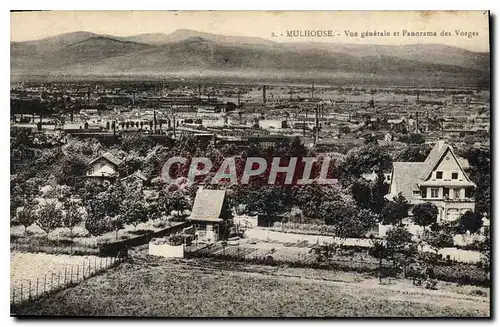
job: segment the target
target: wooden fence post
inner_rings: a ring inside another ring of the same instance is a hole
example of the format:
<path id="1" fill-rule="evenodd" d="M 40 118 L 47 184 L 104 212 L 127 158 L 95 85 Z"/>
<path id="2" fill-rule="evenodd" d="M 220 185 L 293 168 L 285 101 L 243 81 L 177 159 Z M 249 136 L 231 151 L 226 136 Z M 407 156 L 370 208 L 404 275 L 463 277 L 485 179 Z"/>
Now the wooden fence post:
<path id="1" fill-rule="evenodd" d="M 28 284 L 29 288 L 28 293 L 28 300 L 31 300 L 31 279 L 27 281 L 29 282 Z"/>
<path id="2" fill-rule="evenodd" d="M 35 297 L 38 297 L 39 289 L 39 280 L 37 276 L 36 285 L 36 293 Z"/>
<path id="3" fill-rule="evenodd" d="M 24 301 L 23 300 L 23 283 L 21 279 L 21 288 L 20 293 L 21 301 L 20 302 Z"/>
<path id="4" fill-rule="evenodd" d="M 67 272 L 67 268 L 65 265 L 64 274 L 64 281 L 63 285 L 66 285 L 66 278 Z"/>
<path id="5" fill-rule="evenodd" d="M 73 278 L 72 280 L 73 274 L 73 266 L 71 266 L 70 273 L 70 284 L 74 283 L 73 282 Z"/>
<path id="6" fill-rule="evenodd" d="M 79 281 L 79 265 L 78 263 L 77 268 L 76 283 L 80 282 Z"/>
<path id="7" fill-rule="evenodd" d="M 44 283 L 43 288 L 44 288 L 43 292 L 46 293 L 46 273 L 44 276 Z"/>
<path id="8" fill-rule="evenodd" d="M 85 259 L 82 264 L 82 280 L 86 279 L 85 278 Z"/>
<path id="9" fill-rule="evenodd" d="M 58 283 L 57 288 L 61 287 L 60 286 L 60 279 L 61 273 L 59 270 L 58 275 Z"/>
<path id="10" fill-rule="evenodd" d="M 54 275 L 51 271 L 51 281 L 50 290 L 54 289 L 53 288 L 53 277 Z"/>

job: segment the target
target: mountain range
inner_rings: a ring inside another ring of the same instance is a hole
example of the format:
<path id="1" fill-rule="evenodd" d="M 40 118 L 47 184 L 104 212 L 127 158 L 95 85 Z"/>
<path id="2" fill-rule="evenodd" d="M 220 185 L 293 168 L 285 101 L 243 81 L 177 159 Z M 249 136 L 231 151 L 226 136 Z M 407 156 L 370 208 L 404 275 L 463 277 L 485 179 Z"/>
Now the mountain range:
<path id="1" fill-rule="evenodd" d="M 263 79 L 274 78 L 283 80 L 300 79 L 338 80 L 365 83 L 439 85 L 443 84 L 488 86 L 490 76 L 490 53 L 475 52 L 440 44 L 390 45 L 291 42 L 281 43 L 254 37 L 230 36 L 199 32 L 193 30 L 181 29 L 169 34 L 155 33 L 121 37 L 84 32 L 68 33 L 33 41 L 11 42 L 11 75 L 73 75 L 77 76 L 100 75 L 165 75 L 193 77 L 226 76 Z"/>

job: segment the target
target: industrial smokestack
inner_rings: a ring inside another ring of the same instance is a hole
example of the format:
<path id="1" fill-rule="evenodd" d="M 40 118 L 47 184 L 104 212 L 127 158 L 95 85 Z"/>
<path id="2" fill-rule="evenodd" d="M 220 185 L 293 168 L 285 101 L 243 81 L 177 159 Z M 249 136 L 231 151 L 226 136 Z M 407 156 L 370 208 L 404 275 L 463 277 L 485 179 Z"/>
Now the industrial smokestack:
<path id="1" fill-rule="evenodd" d="M 319 140 L 319 118 L 318 116 L 319 106 L 316 106 L 315 111 L 315 144 L 317 144 Z"/>
<path id="2" fill-rule="evenodd" d="M 418 110 L 416 113 L 416 133 L 419 133 L 418 122 L 419 124 L 418 117 Z"/>
<path id="3" fill-rule="evenodd" d="M 199 84 L 198 87 L 198 99 L 201 100 L 201 84 Z"/>
<path id="4" fill-rule="evenodd" d="M 262 89 L 263 91 L 262 95 L 263 97 L 263 103 L 265 106 L 266 102 L 266 85 L 264 85 Z"/>
<path id="5" fill-rule="evenodd" d="M 238 89 L 237 98 L 237 102 L 239 108 L 240 106 L 240 92 Z"/>

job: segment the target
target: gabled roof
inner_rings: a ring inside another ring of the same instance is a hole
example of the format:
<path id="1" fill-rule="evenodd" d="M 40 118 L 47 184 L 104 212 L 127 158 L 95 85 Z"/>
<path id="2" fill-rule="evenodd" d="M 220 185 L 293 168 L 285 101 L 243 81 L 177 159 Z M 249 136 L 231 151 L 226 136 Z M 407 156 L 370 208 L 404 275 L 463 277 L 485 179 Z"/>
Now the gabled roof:
<path id="1" fill-rule="evenodd" d="M 418 190 L 418 184 L 421 180 L 420 175 L 421 171 L 427 166 L 424 162 L 393 162 L 393 172 L 391 186 L 391 194 L 397 194 L 401 192 L 404 197 L 410 201 L 414 198 L 413 190 Z"/>
<path id="2" fill-rule="evenodd" d="M 117 166 L 121 165 L 123 161 L 115 156 L 108 152 L 107 152 L 102 155 L 96 158 L 91 160 L 89 163 L 89 165 L 93 164 L 93 163 L 102 158 L 103 158 L 108 161 Z"/>
<path id="3" fill-rule="evenodd" d="M 418 190 L 418 186 L 425 183 L 431 185 L 435 184 L 438 185 L 442 181 L 434 183 L 430 182 L 425 182 L 448 151 L 449 151 L 457 161 L 465 177 L 466 181 L 460 182 L 456 180 L 456 186 L 476 186 L 470 180 L 463 170 L 462 163 L 467 162 L 465 159 L 456 157 L 451 146 L 444 143 L 444 141 L 438 141 L 432 149 L 424 162 L 393 162 L 393 168 L 390 194 L 397 194 L 401 192 L 404 197 L 410 201 L 420 199 L 420 195 L 416 197 L 412 194 L 414 190 Z"/>
<path id="4" fill-rule="evenodd" d="M 143 181 L 147 181 L 147 177 L 140 171 L 137 171 L 132 174 L 121 179 L 124 180 L 135 177 L 142 180 Z"/>
<path id="5" fill-rule="evenodd" d="M 224 202 L 225 196 L 225 190 L 198 189 L 193 206 L 191 214 L 188 218 L 188 220 L 208 221 L 217 222 L 221 221 L 220 217 Z"/>

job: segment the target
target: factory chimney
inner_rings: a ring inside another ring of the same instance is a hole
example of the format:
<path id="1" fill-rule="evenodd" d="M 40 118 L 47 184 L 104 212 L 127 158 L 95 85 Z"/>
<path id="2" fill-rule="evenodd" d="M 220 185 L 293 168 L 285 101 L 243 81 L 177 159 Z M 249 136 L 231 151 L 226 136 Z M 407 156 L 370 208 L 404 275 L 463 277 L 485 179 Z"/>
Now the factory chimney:
<path id="1" fill-rule="evenodd" d="M 417 110 L 416 115 L 416 133 L 419 133 L 419 127 L 418 122 L 419 124 L 418 118 L 418 114 L 419 114 Z"/>
<path id="2" fill-rule="evenodd" d="M 315 133 L 314 144 L 317 144 L 319 140 L 319 116 L 318 118 L 319 105 L 317 105 L 315 109 Z"/>
<path id="3" fill-rule="evenodd" d="M 201 100 L 201 84 L 199 84 L 198 87 L 198 99 Z"/>
<path id="4" fill-rule="evenodd" d="M 262 89 L 263 91 L 262 95 L 263 97 L 263 104 L 265 107 L 266 103 L 266 85 L 264 85 Z"/>
<path id="5" fill-rule="evenodd" d="M 240 92 L 238 89 L 237 98 L 237 104 L 239 108 L 240 106 Z"/>

